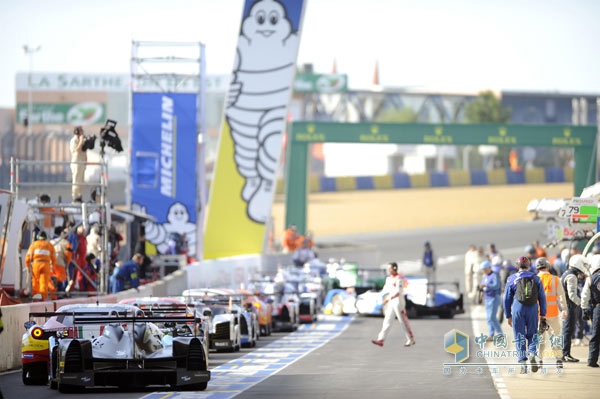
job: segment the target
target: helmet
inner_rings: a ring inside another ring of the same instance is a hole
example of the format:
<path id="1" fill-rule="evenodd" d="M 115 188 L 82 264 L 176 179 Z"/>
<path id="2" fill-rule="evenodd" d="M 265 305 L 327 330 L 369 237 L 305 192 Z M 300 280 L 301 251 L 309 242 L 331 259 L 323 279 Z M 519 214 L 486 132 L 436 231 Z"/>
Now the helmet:
<path id="1" fill-rule="evenodd" d="M 480 270 L 485 270 L 483 269 L 491 268 L 491 263 L 488 261 L 483 261 L 480 266 Z"/>
<path id="2" fill-rule="evenodd" d="M 595 273 L 596 271 L 600 270 L 600 254 L 595 254 L 591 257 L 589 273 L 591 275 Z"/>
<path id="3" fill-rule="evenodd" d="M 536 260 L 536 264 L 535 265 L 537 270 L 541 269 L 545 269 L 549 268 L 549 262 L 547 258 L 545 257 L 541 257 Z"/>
<path id="4" fill-rule="evenodd" d="M 575 254 L 570 257 L 569 262 L 569 267 L 571 267 L 580 271 L 584 273 L 586 272 L 586 260 L 584 256 L 580 254 Z"/>
<path id="5" fill-rule="evenodd" d="M 531 264 L 531 262 L 529 258 L 525 256 L 522 256 L 517 259 L 516 263 L 516 267 L 526 269 L 524 268 L 529 268 Z"/>

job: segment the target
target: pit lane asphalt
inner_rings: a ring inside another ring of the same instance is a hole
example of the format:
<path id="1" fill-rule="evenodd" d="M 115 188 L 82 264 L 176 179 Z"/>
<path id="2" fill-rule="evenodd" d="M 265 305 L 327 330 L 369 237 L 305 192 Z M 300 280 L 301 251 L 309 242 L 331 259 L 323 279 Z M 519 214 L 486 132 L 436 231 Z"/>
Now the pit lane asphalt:
<path id="1" fill-rule="evenodd" d="M 348 399 L 369 397 L 378 398 L 396 398 L 401 396 L 437 398 L 460 397 L 499 398 L 488 369 L 482 369 L 481 373 L 469 370 L 464 376 L 457 372 L 447 375 L 443 374 L 443 363 L 454 361 L 454 356 L 444 351 L 443 335 L 454 328 L 473 335 L 472 322 L 468 312 L 448 321 L 435 318 L 410 320 L 418 344 L 409 348 L 403 347 L 404 338 L 398 325 L 394 326 L 384 347 L 380 348 L 370 343 L 380 329 L 382 319 L 377 317 L 356 317 L 349 323 L 345 320 L 331 321 L 306 327 L 292 334 L 275 334 L 270 339 L 272 345 L 285 340 L 288 351 L 298 353 L 296 344 L 305 345 L 299 356 L 277 371 L 263 363 L 259 368 L 251 362 L 242 365 L 235 371 L 236 362 L 242 361 L 238 354 L 211 354 L 211 368 L 232 367 L 231 374 L 224 373 L 225 377 L 240 374 L 245 378 L 255 377 L 257 383 L 234 387 L 218 385 L 218 378 L 211 380 L 205 392 L 162 392 L 162 398 L 235 398 L 249 399 L 270 397 L 275 398 L 343 398 Z M 424 241 L 430 241 L 439 259 L 438 281 L 462 281 L 464 253 L 470 243 L 485 246 L 492 241 L 502 251 L 517 252 L 534 239 L 542 239 L 543 223 L 526 222 L 488 226 L 449 228 L 360 236 L 335 237 L 331 240 L 359 241 L 377 245 L 379 249 L 379 256 L 370 267 L 376 267 L 387 260 L 398 260 L 406 275 L 416 267 L 421 256 Z M 45 387 L 24 387 L 20 381 L 20 373 L 0 375 L 0 385 L 7 398 L 29 397 L 44 398 L 56 398 L 62 395 Z M 86 398 L 103 398 L 109 397 L 126 398 L 159 397 L 150 392 L 118 392 L 112 390 L 95 390 L 85 394 Z M 307 334 L 311 331 L 330 324 L 339 330 L 339 335 Z M 243 350 L 240 354 L 247 356 L 269 346 L 269 340 L 262 338 L 256 350 Z M 273 372 L 269 378 L 265 374 L 251 377 L 251 373 L 264 373 Z"/>

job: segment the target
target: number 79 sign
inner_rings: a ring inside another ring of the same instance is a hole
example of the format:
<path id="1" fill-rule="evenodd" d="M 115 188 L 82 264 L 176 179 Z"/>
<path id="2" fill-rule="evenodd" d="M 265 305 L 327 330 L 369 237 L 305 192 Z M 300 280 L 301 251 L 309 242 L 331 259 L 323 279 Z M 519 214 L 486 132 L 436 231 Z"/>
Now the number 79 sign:
<path id="1" fill-rule="evenodd" d="M 569 201 L 559 210 L 558 215 L 559 218 L 570 219 L 574 223 L 597 223 L 598 205 L 598 200 L 595 198 L 579 198 L 575 197 Z"/>

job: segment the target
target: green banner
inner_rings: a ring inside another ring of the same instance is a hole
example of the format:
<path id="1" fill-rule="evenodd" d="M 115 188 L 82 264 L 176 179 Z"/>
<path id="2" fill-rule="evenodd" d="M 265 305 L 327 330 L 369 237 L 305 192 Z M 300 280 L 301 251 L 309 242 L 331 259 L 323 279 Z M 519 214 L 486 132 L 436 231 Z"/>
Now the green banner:
<path id="1" fill-rule="evenodd" d="M 593 126 L 529 125 L 478 124 L 435 124 L 409 123 L 405 124 L 391 123 L 346 123 L 324 122 L 294 122 L 292 128 L 292 141 L 300 142 L 377 143 L 410 144 L 463 145 L 529 146 L 570 147 L 582 147 L 593 146 L 597 128 Z"/>
<path id="2" fill-rule="evenodd" d="M 323 74 L 297 73 L 294 83 L 294 92 L 299 93 L 337 93 L 346 92 L 348 89 L 348 79 L 346 74 Z"/>
<path id="3" fill-rule="evenodd" d="M 106 116 L 106 108 L 105 104 L 97 102 L 84 102 L 80 103 L 36 103 L 32 104 L 32 114 L 28 121 L 33 124 L 65 124 L 82 125 L 101 124 L 105 122 Z M 23 124 L 28 114 L 28 104 L 19 103 L 17 106 L 17 123 Z"/>

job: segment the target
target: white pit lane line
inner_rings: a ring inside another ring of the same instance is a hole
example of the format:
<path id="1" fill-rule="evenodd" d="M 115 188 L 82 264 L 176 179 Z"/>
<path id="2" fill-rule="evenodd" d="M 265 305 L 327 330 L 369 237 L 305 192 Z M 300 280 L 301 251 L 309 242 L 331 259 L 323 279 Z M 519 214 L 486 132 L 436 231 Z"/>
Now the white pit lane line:
<path id="1" fill-rule="evenodd" d="M 211 378 L 205 391 L 191 392 L 173 392 L 169 391 L 155 392 L 141 397 L 145 399 L 227 399 L 232 398 L 273 375 L 340 335 L 350 324 L 355 315 L 345 316 L 319 315 L 316 323 L 300 325 L 298 330 L 266 346 L 217 367 L 211 370 Z"/>

